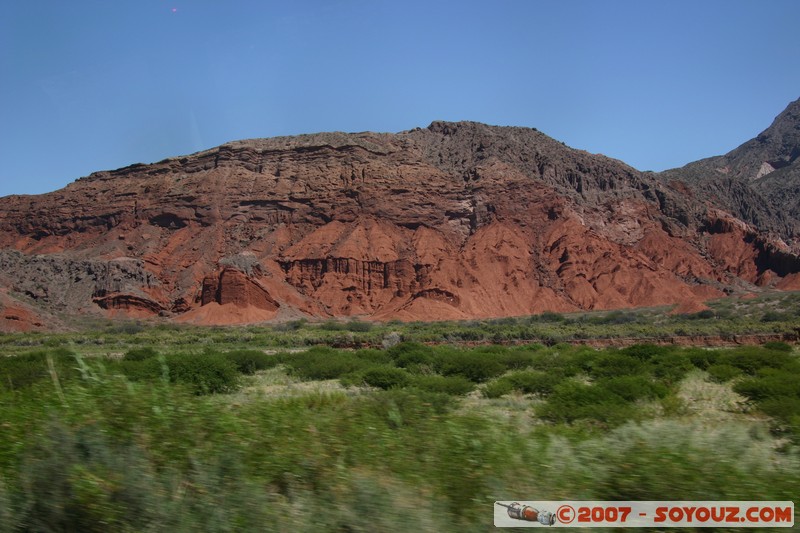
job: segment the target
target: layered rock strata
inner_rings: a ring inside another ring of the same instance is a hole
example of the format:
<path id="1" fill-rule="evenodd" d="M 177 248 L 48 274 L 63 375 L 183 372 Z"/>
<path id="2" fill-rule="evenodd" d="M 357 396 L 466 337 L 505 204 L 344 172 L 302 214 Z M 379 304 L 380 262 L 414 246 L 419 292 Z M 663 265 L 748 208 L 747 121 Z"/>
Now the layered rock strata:
<path id="1" fill-rule="evenodd" d="M 785 242 L 713 204 L 698 200 L 688 185 L 684 189 L 604 156 L 573 150 L 533 129 L 439 122 L 400 134 L 334 133 L 235 142 L 189 156 L 93 174 L 51 194 L 0 198 L 0 284 L 54 309 L 128 316 L 164 316 L 197 323 L 239 323 L 298 317 L 356 316 L 377 319 L 432 320 L 511 316 L 543 312 L 678 304 L 688 308 L 725 293 L 769 287 L 792 288 L 798 284 L 799 258 Z"/>

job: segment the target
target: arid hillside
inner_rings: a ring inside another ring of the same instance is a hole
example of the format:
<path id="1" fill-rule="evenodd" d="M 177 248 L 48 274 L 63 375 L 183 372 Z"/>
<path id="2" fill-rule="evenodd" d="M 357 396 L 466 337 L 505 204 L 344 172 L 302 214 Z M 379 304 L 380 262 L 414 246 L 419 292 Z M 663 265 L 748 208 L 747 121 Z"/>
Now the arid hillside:
<path id="1" fill-rule="evenodd" d="M 3 329 L 57 328 L 59 313 L 136 317 L 162 316 L 178 321 L 202 324 L 237 324 L 292 318 L 356 316 L 373 319 L 427 320 L 496 317 L 562 311 L 677 304 L 679 310 L 698 310 L 705 300 L 733 292 L 757 291 L 763 288 L 800 289 L 794 213 L 781 212 L 787 223 L 750 215 L 688 178 L 689 173 L 642 173 L 616 160 L 570 148 L 533 129 L 436 122 L 425 128 L 395 134 L 331 133 L 233 142 L 192 155 L 90 175 L 48 195 L 0 197 L 0 280 Z"/>

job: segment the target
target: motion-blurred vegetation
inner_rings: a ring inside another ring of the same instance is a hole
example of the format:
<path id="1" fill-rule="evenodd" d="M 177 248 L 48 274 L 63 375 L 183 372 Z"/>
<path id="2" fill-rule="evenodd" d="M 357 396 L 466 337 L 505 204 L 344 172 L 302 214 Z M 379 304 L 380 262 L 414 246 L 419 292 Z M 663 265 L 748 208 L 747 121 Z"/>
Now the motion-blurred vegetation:
<path id="1" fill-rule="evenodd" d="M 599 350 L 570 344 L 466 347 L 403 342 L 384 349 L 338 349 L 327 346 L 275 350 L 238 337 L 258 333 L 252 329 L 217 331 L 215 342 L 187 341 L 182 330 L 171 344 L 121 341 L 104 332 L 104 353 L 93 344 L 69 343 L 23 349 L 18 342 L 0 361 L 0 531 L 239 531 L 262 530 L 321 531 L 487 531 L 491 526 L 493 501 L 513 499 L 682 500 L 793 500 L 800 492 L 800 364 L 796 348 L 784 343 L 728 349 L 685 348 L 644 344 Z M 138 331 L 138 339 L 159 339 L 165 332 Z M 225 344 L 219 336 L 237 336 Z M 303 323 L 295 332 L 314 327 Z"/>

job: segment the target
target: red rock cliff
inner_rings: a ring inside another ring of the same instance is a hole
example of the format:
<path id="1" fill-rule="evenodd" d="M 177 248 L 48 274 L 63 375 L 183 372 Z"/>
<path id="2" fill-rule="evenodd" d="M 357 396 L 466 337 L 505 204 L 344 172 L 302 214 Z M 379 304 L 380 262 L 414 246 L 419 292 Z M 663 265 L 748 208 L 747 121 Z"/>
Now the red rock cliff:
<path id="1" fill-rule="evenodd" d="M 434 123 L 428 128 L 396 134 L 327 134 L 235 142 L 189 156 L 92 175 L 51 194 L 0 198 L 0 267 L 6 266 L 0 282 L 12 291 L 32 294 L 45 306 L 66 306 L 88 313 L 103 307 L 120 312 L 194 317 L 194 321 L 219 322 L 221 314 L 199 313 L 210 306 L 260 309 L 258 320 L 294 316 L 363 316 L 381 319 L 427 320 L 520 315 L 552 310 L 604 309 L 701 301 L 742 287 L 752 290 L 757 284 L 779 285 L 800 271 L 799 260 L 777 241 L 730 215 L 615 160 L 571 149 L 532 129 L 491 127 L 473 123 Z"/>

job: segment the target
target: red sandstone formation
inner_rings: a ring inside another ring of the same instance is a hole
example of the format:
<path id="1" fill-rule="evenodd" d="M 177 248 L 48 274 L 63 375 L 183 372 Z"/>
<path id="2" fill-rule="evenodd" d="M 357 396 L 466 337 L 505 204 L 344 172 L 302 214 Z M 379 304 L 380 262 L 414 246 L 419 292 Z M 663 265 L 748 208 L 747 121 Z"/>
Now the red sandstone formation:
<path id="1" fill-rule="evenodd" d="M 394 134 L 326 134 L 235 142 L 189 156 L 93 174 L 53 193 L 37 196 L 11 196 L 0 199 L 0 285 L 54 310 L 139 317 L 158 315 L 200 324 L 248 323 L 295 317 L 357 316 L 375 319 L 433 320 L 524 315 L 531 313 L 677 304 L 680 309 L 701 310 L 703 301 L 731 291 L 758 291 L 759 287 L 796 288 L 800 262 L 781 241 L 711 205 L 700 202 L 677 182 L 667 185 L 616 160 L 571 149 L 532 129 L 491 127 L 473 123 L 433 123 L 429 128 Z"/>
<path id="2" fill-rule="evenodd" d="M 0 289 L 0 331 L 9 332 L 45 331 L 49 329 L 55 329 L 61 326 L 60 322 L 53 317 L 43 313 L 37 310 L 32 306 L 17 299 L 9 295 L 6 289 Z"/>

